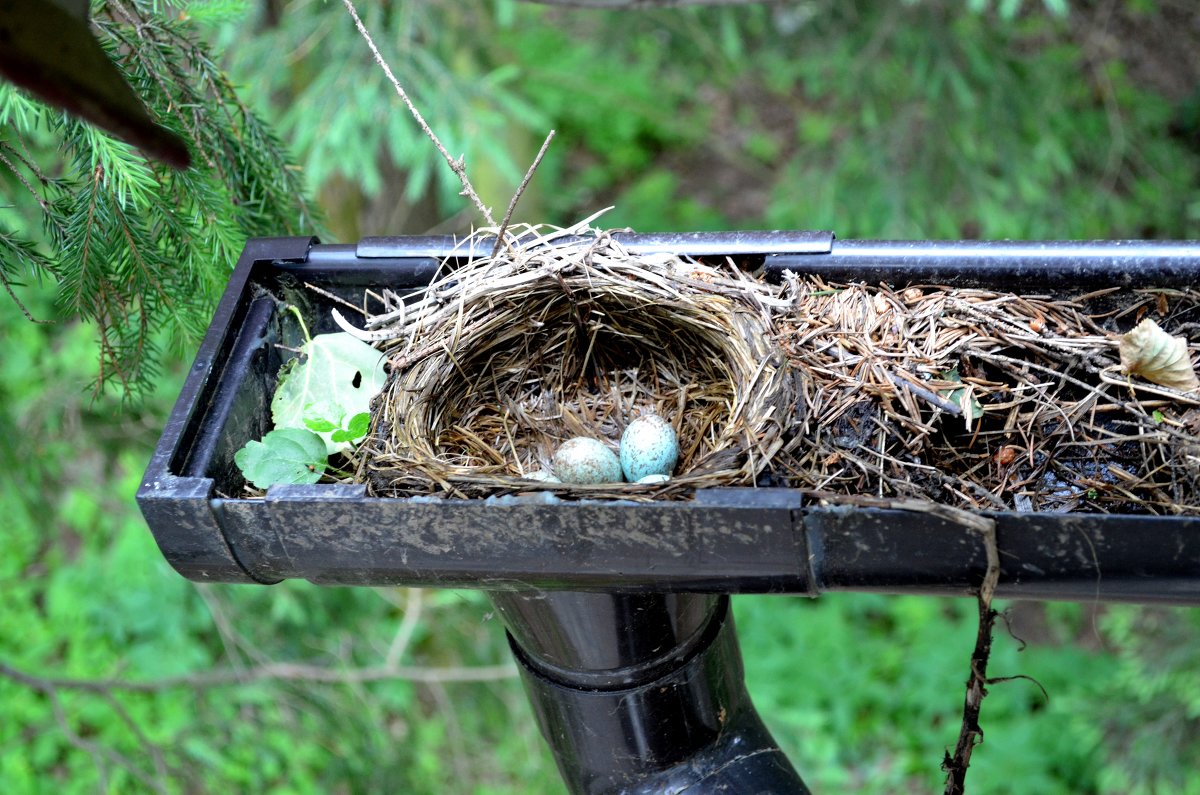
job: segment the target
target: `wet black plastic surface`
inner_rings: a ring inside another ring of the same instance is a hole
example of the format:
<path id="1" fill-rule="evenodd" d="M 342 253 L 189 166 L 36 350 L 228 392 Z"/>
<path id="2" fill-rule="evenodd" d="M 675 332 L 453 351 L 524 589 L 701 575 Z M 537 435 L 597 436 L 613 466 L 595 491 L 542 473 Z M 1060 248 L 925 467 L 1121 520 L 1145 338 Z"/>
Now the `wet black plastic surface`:
<path id="1" fill-rule="evenodd" d="M 491 599 L 514 642 L 523 649 L 527 663 L 545 677 L 580 688 L 610 690 L 631 687 L 654 679 L 674 669 L 694 653 L 714 615 L 725 610 L 722 597 L 711 594 L 671 593 L 633 593 L 553 591 L 491 592 Z"/>
<path id="2" fill-rule="evenodd" d="M 1199 252 L 1196 241 L 899 241 L 835 240 L 827 253 L 814 255 L 781 254 L 768 256 L 765 266 L 770 274 L 789 269 L 842 281 L 884 282 L 897 286 L 920 284 L 980 287 L 1014 291 L 1061 290 L 1080 293 L 1104 287 L 1170 287 L 1196 284 Z"/>
<path id="3" fill-rule="evenodd" d="M 137 498 L 166 559 L 187 578 L 210 581 L 272 582 L 291 577 L 341 584 L 725 593 L 778 592 L 809 594 L 841 589 L 967 595 L 983 575 L 983 548 L 978 538 L 954 523 L 913 512 L 803 505 L 799 493 L 784 489 L 717 489 L 697 493 L 693 501 L 645 504 L 557 500 L 546 493 L 483 500 L 369 499 L 362 487 L 329 485 L 272 487 L 265 499 L 239 499 L 243 482 L 232 462 L 233 451 L 265 432 L 280 356 L 274 343 L 296 344 L 298 331 L 277 309 L 282 299 L 304 304 L 314 333 L 334 329 L 324 299 L 303 287 L 309 283 L 356 302 L 365 288 L 405 291 L 427 283 L 440 266 L 429 239 L 386 238 L 354 245 L 320 246 L 307 237 L 248 242 L 146 474 Z M 956 275 L 962 280 L 1013 290 L 1015 278 L 1045 287 L 1069 278 L 1074 289 L 1148 282 L 1173 287 L 1200 282 L 1200 243 L 959 243 L 839 241 L 827 233 L 797 233 L 789 255 L 786 234 L 774 232 L 761 259 L 772 269 L 818 270 L 830 278 L 929 283 Z M 1000 513 L 996 517 L 1002 564 L 1001 597 L 1200 603 L 1200 518 L 1070 514 Z M 687 254 L 689 238 L 706 257 L 719 247 L 720 235 L 674 236 L 677 253 Z M 729 234 L 727 243 L 745 259 L 747 241 L 764 241 L 763 233 Z"/>
<path id="4" fill-rule="evenodd" d="M 697 795 L 719 792 L 801 795 L 809 792 L 758 716 L 744 687 L 743 666 L 726 597 L 721 597 L 692 654 L 664 673 L 635 680 L 627 686 L 616 688 L 585 687 L 548 676 L 528 656 L 526 648 L 510 639 L 510 646 L 521 667 L 523 681 L 541 729 L 569 791 L 575 795 L 687 793 Z M 598 631 L 609 629 L 603 614 L 591 625 Z"/>

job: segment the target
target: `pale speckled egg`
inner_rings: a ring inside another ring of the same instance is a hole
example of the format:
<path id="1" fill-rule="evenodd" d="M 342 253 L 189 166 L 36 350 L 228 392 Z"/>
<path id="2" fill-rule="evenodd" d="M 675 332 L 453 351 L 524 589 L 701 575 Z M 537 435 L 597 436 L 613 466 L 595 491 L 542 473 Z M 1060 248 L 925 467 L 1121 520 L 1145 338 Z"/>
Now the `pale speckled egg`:
<path id="1" fill-rule="evenodd" d="M 585 437 L 574 437 L 564 442 L 554 454 L 552 465 L 555 475 L 565 483 L 586 485 L 621 482 L 621 465 L 616 454 L 600 441 Z"/>
<path id="2" fill-rule="evenodd" d="M 563 482 L 552 472 L 546 469 L 540 469 L 534 472 L 525 474 L 523 477 L 527 480 L 551 483 L 559 483 Z"/>
<path id="3" fill-rule="evenodd" d="M 620 466 L 627 480 L 637 482 L 648 475 L 671 475 L 677 463 L 680 451 L 676 432 L 669 422 L 657 415 L 645 415 L 629 423 L 622 436 L 620 443 Z"/>
<path id="4" fill-rule="evenodd" d="M 670 476 L 656 473 L 652 474 L 649 474 L 637 480 L 636 483 L 641 485 L 660 484 L 670 481 Z"/>

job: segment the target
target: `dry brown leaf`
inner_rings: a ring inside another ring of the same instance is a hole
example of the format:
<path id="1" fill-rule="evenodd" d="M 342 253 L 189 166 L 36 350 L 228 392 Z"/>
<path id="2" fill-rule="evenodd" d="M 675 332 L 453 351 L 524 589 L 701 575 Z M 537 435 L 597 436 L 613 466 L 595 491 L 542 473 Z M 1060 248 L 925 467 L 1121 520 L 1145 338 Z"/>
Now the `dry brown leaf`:
<path id="1" fill-rule="evenodd" d="M 1200 390 L 1200 381 L 1197 377 L 1190 358 L 1185 338 L 1172 336 L 1166 332 L 1151 318 L 1144 318 L 1135 328 L 1120 337 L 1119 346 L 1121 365 L 1126 373 L 1139 376 L 1156 384 L 1184 391 Z"/>

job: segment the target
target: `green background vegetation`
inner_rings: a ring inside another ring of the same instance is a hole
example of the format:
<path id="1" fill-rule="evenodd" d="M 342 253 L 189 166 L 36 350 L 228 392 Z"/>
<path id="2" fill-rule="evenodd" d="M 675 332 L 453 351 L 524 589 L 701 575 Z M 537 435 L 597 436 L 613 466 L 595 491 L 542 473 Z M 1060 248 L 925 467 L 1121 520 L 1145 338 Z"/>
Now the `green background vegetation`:
<path id="1" fill-rule="evenodd" d="M 365 674 L 388 660 L 423 671 L 493 671 L 508 659 L 502 631 L 478 592 L 322 588 L 293 581 L 269 588 L 191 585 L 168 569 L 131 500 L 221 283 L 244 236 L 311 229 L 295 172 L 250 117 L 222 121 L 209 93 L 198 99 L 218 162 L 174 183 L 107 140 L 23 104 L 9 92 L 0 103 L 0 152 L 22 152 L 53 182 L 43 185 L 23 166 L 1 170 L 0 267 L 33 315 L 57 322 L 35 326 L 10 302 L 0 302 L 0 451 L 6 472 L 0 479 L 0 663 L 40 679 L 0 676 L 0 788 L 4 792 L 554 793 L 561 789 L 518 682 L 507 674 L 487 683 L 372 681 Z M 612 203 L 606 224 L 640 229 L 831 228 L 843 237 L 1200 237 L 1200 45 L 1193 2 L 840 1 L 617 14 L 493 2 L 365 3 L 360 9 L 401 79 L 494 208 L 502 208 L 549 127 L 560 132 L 518 214 L 520 221 L 568 223 Z M 968 782 L 975 793 L 1200 793 L 1200 610 L 1055 604 L 1015 606 L 1012 624 L 1030 645 L 998 637 L 991 673 L 1035 676 L 1051 697 L 1024 680 L 995 686 L 982 714 L 987 742 L 976 752 Z M 938 792 L 942 751 L 954 744 L 975 618 L 972 603 L 909 597 L 831 595 L 816 599 L 741 596 L 734 602 L 752 695 L 771 728 L 817 792 Z M 457 186 L 400 108 L 338 3 L 211 0 L 177 9 L 130 3 L 212 43 L 239 96 L 292 151 L 323 214 L 326 239 L 470 228 Z M 76 297 L 110 282 L 135 297 L 142 284 L 117 219 L 134 217 L 162 293 L 196 299 L 150 306 L 152 354 L 144 362 L 104 351 L 94 311 Z M 195 681 L 143 691 L 47 684 L 57 678 L 162 683 Z M 98 361 L 127 362 L 136 378 L 93 391 Z M 78 225 L 108 248 L 92 269 L 79 273 Z M 203 676 L 237 670 L 278 675 L 213 687 Z M 121 211 L 87 217 L 84 189 Z M 169 99 L 144 78 L 139 85 L 170 120 Z M 171 206 L 201 209 L 165 228 Z M 41 208 L 16 173 L 53 201 Z M 100 162 L 113 181 L 88 182 Z"/>

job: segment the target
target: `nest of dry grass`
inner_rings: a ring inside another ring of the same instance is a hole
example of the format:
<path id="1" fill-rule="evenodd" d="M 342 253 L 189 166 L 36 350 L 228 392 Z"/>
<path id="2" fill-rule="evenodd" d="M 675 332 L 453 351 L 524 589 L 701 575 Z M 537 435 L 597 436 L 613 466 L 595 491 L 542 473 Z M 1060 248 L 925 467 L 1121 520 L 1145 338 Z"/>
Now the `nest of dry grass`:
<path id="1" fill-rule="evenodd" d="M 396 298 L 367 324 L 384 336 L 392 376 L 374 411 L 372 435 L 359 451 L 359 475 L 376 495 L 476 497 L 544 488 L 573 497 L 686 498 L 698 487 L 784 485 L 826 495 L 920 498 L 972 509 L 1200 514 L 1200 398 L 1127 376 L 1120 368 L 1117 335 L 1148 313 L 1172 333 L 1186 333 L 1200 321 L 1200 293 L 1191 290 L 1107 291 L 1067 298 L 966 289 L 829 284 L 789 273 L 781 284 L 768 284 L 728 263 L 704 263 L 672 256 L 635 257 L 607 233 L 526 230 L 522 244 L 456 269 L 402 303 Z M 656 412 L 675 424 L 683 451 L 674 479 L 659 486 L 534 484 L 524 476 L 547 468 L 556 447 L 571 436 L 591 436 L 615 446 L 626 424 L 644 412 Z"/>
<path id="2" fill-rule="evenodd" d="M 670 256 L 634 257 L 606 232 L 581 239 L 529 234 L 524 244 L 448 273 L 402 307 L 385 314 L 391 339 L 384 345 L 392 375 L 374 410 L 374 431 L 363 451 L 368 481 L 376 493 L 398 495 L 438 492 L 467 497 L 529 489 L 526 475 L 547 468 L 556 448 L 569 437 L 588 436 L 615 446 L 628 421 L 654 411 L 675 425 L 682 451 L 675 475 L 666 485 L 544 485 L 558 492 L 596 497 L 681 496 L 698 487 L 753 484 L 781 449 L 793 398 L 783 356 L 772 331 L 776 291 L 729 265 L 707 265 Z"/>

